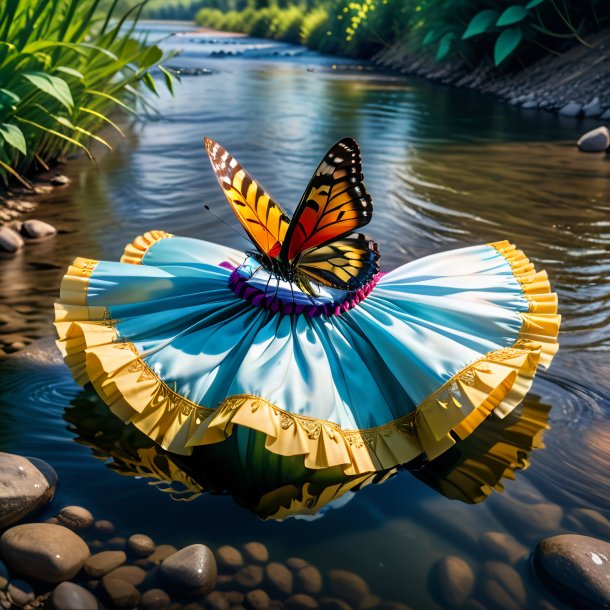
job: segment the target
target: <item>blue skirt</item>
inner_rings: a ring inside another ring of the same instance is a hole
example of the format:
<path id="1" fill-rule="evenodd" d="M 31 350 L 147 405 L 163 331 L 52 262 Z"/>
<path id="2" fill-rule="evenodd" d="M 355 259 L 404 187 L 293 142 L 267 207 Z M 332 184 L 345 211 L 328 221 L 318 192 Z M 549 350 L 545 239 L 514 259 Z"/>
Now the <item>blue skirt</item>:
<path id="1" fill-rule="evenodd" d="M 240 274 L 246 254 L 208 242 L 151 231 L 127 246 L 120 263 L 77 258 L 65 275 L 56 309 L 57 342 L 78 383 L 90 382 L 112 411 L 126 423 L 131 423 L 167 450 L 186 455 L 195 447 L 225 441 L 237 426 L 265 435 L 265 449 L 280 456 L 301 456 L 306 469 L 340 468 L 348 476 L 386 470 L 423 454 L 432 459 L 469 434 L 490 414 L 503 418 L 520 403 L 531 384 L 538 365 L 548 366 L 556 351 L 560 316 L 545 272 L 537 272 L 522 252 L 507 242 L 462 248 L 413 261 L 376 278 L 368 288 L 346 298 L 327 293 L 312 297 L 257 283 Z"/>

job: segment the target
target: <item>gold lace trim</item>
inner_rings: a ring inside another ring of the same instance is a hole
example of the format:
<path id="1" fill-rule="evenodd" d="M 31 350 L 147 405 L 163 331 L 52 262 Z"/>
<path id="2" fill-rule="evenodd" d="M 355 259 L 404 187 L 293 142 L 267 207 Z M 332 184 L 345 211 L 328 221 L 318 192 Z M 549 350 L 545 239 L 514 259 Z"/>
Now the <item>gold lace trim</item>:
<path id="1" fill-rule="evenodd" d="M 164 231 L 154 230 L 145 233 L 135 238 L 134 241 L 129 244 L 125 247 L 124 252 L 120 260 L 120 263 L 141 264 L 144 256 L 152 245 L 163 239 L 171 238 L 173 235 Z"/>

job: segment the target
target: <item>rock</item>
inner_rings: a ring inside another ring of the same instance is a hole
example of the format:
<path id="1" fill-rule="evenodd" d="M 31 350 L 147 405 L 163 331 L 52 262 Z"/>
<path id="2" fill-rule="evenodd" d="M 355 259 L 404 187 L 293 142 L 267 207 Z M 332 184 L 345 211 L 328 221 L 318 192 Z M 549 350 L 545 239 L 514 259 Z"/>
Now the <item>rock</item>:
<path id="1" fill-rule="evenodd" d="M 142 534 L 134 534 L 127 539 L 126 545 L 129 552 L 138 557 L 148 557 L 155 551 L 155 542 L 149 537 Z"/>
<path id="2" fill-rule="evenodd" d="M 610 607 L 610 543 L 586 536 L 569 534 L 547 537 L 537 545 L 534 553 L 535 565 L 539 573 L 558 597 L 569 596 L 578 607 L 605 608 Z"/>
<path id="3" fill-rule="evenodd" d="M 262 583 L 264 574 L 262 566 L 250 565 L 239 570 L 235 576 L 235 582 L 241 587 L 247 589 L 256 588 Z"/>
<path id="4" fill-rule="evenodd" d="M 526 607 L 526 591 L 524 585 L 520 576 L 513 568 L 506 564 L 494 561 L 484 563 L 481 575 L 483 584 L 482 589 L 489 601 L 499 610 L 521 610 Z"/>
<path id="5" fill-rule="evenodd" d="M 244 605 L 251 610 L 269 610 L 270 606 L 270 597 L 264 590 L 260 589 L 255 589 L 248 592 L 245 596 L 245 601 Z"/>
<path id="6" fill-rule="evenodd" d="M 575 526 L 589 533 L 595 534 L 610 540 L 610 521 L 599 512 L 595 510 L 586 508 L 579 508 L 573 510 L 567 519 L 571 526 Z"/>
<path id="7" fill-rule="evenodd" d="M 14 523 L 47 503 L 53 498 L 57 485 L 58 478 L 56 472 L 47 464 L 41 460 L 27 458 L 7 453 L 0 453 L 0 527 L 3 528 Z"/>
<path id="8" fill-rule="evenodd" d="M 583 106 L 583 110 L 585 117 L 596 117 L 602 114 L 602 108 L 600 102 L 599 97 L 595 97 L 595 98 Z"/>
<path id="9" fill-rule="evenodd" d="M 352 607 L 346 602 L 338 598 L 325 597 L 320 600 L 320 609 L 327 610 L 352 610 Z"/>
<path id="10" fill-rule="evenodd" d="M 410 610 L 409 606 L 401 602 L 386 601 L 382 601 L 377 605 L 375 606 L 375 610 Z"/>
<path id="11" fill-rule="evenodd" d="M 112 535 L 115 531 L 115 526 L 110 521 L 106 520 L 99 520 L 94 523 L 94 529 L 98 531 L 99 533 L 107 535 Z"/>
<path id="12" fill-rule="evenodd" d="M 68 528 L 74 530 L 84 529 L 92 526 L 94 522 L 94 518 L 90 511 L 85 508 L 77 506 L 69 506 L 64 508 L 63 508 L 57 516 L 58 522 Z"/>
<path id="13" fill-rule="evenodd" d="M 239 550 L 229 545 L 224 545 L 217 549 L 216 553 L 216 557 L 220 568 L 230 571 L 235 571 L 244 566 L 243 556 Z"/>
<path id="14" fill-rule="evenodd" d="M 23 247 L 24 242 L 20 235 L 17 232 L 10 228 L 5 226 L 0 226 L 0 251 L 10 252 L 12 253 L 17 251 Z"/>
<path id="15" fill-rule="evenodd" d="M 130 565 L 125 566 L 121 566 L 109 572 L 107 576 L 115 578 L 121 578 L 136 587 L 143 583 L 147 576 L 147 572 L 138 566 Z"/>
<path id="16" fill-rule="evenodd" d="M 55 610 L 98 610 L 98 602 L 94 595 L 82 587 L 72 582 L 62 582 L 53 591 L 50 599 Z"/>
<path id="17" fill-rule="evenodd" d="M 226 597 L 226 595 L 218 591 L 212 591 L 205 599 L 205 605 L 208 610 L 229 610 L 230 604 Z"/>
<path id="18" fill-rule="evenodd" d="M 440 595 L 445 603 L 451 607 L 458 607 L 464 604 L 471 594 L 474 587 L 475 578 L 472 570 L 468 564 L 461 558 L 456 556 L 447 556 L 437 562 L 433 568 L 437 575 L 440 586 L 438 590 Z"/>
<path id="19" fill-rule="evenodd" d="M 244 556 L 246 560 L 251 561 L 257 563 L 266 563 L 269 559 L 269 554 L 266 546 L 261 543 L 255 542 L 249 542 L 242 547 L 242 551 Z"/>
<path id="20" fill-rule="evenodd" d="M 102 586 L 114 608 L 133 608 L 139 601 L 141 597 L 139 591 L 133 585 L 122 579 L 118 578 L 114 578 L 109 575 L 102 577 Z"/>
<path id="21" fill-rule="evenodd" d="M 271 562 L 266 566 L 265 571 L 266 577 L 273 591 L 285 596 L 292 594 L 293 589 L 293 574 L 287 567 L 277 562 Z"/>
<path id="22" fill-rule="evenodd" d="M 604 111 L 600 118 L 603 120 L 607 120 L 610 119 L 610 108 L 608 108 L 608 109 Z"/>
<path id="23" fill-rule="evenodd" d="M 99 578 L 117 568 L 125 563 L 127 559 L 125 552 L 121 551 L 102 551 L 102 552 L 91 555 L 86 561 L 84 565 L 84 571 L 93 578 Z"/>
<path id="24" fill-rule="evenodd" d="M 578 140 L 577 145 L 580 150 L 584 152 L 603 152 L 607 150 L 610 145 L 610 133 L 607 127 L 601 126 L 586 133 Z"/>
<path id="25" fill-rule="evenodd" d="M 559 114 L 564 116 L 575 117 L 580 114 L 582 109 L 580 104 L 574 101 L 571 101 L 565 105 L 559 110 Z"/>
<path id="26" fill-rule="evenodd" d="M 4 533 L 0 539 L 0 553 L 10 569 L 25 576 L 52 583 L 70 579 L 79 571 L 89 556 L 89 550 L 85 542 L 76 534 L 63 526 L 43 523 L 31 523 L 12 527 Z"/>
<path id="27" fill-rule="evenodd" d="M 7 568 L 4 563 L 0 560 L 0 591 L 4 590 L 7 587 L 8 583 L 9 573 Z"/>
<path id="28" fill-rule="evenodd" d="M 308 595 L 304 594 L 298 594 L 292 596 L 285 601 L 284 608 L 286 610 L 311 610 L 319 607 L 318 602 L 312 597 Z"/>
<path id="29" fill-rule="evenodd" d="M 143 610 L 167 610 L 171 603 L 171 599 L 167 593 L 161 589 L 155 588 L 147 591 L 142 594 L 140 602 L 140 608 Z"/>
<path id="30" fill-rule="evenodd" d="M 37 238 L 49 236 L 56 234 L 57 232 L 55 227 L 45 222 L 36 219 L 32 219 L 24 222 L 22 226 L 22 234 L 31 238 Z"/>
<path id="31" fill-rule="evenodd" d="M 222 588 L 226 588 L 234 585 L 235 579 L 233 575 L 227 574 L 219 574 L 217 580 L 217 587 Z"/>
<path id="32" fill-rule="evenodd" d="M 521 107 L 525 109 L 534 109 L 538 107 L 538 102 L 535 100 L 532 99 L 524 101 L 521 105 Z"/>
<path id="33" fill-rule="evenodd" d="M 378 595 L 369 594 L 361 603 L 358 610 L 369 610 L 373 608 L 377 609 L 382 600 Z"/>
<path id="34" fill-rule="evenodd" d="M 7 588 L 8 598 L 16 605 L 21 607 L 32 602 L 36 596 L 32 587 L 29 583 L 19 579 L 12 579 Z"/>
<path id="35" fill-rule="evenodd" d="M 114 550 L 119 550 L 123 551 L 126 549 L 127 539 L 123 537 L 113 537 L 108 540 L 107 543 L 108 548 Z"/>
<path id="36" fill-rule="evenodd" d="M 329 571 L 328 576 L 329 587 L 333 595 L 345 600 L 357 609 L 360 604 L 369 594 L 369 588 L 366 582 L 359 576 L 349 571 L 333 569 Z"/>
<path id="37" fill-rule="evenodd" d="M 195 544 L 186 547 L 169 556 L 160 565 L 160 575 L 163 580 L 180 591 L 181 593 L 207 595 L 215 588 L 217 577 L 217 568 L 216 561 L 212 552 L 208 547 L 200 544 Z"/>
<path id="38" fill-rule="evenodd" d="M 225 597 L 231 606 L 236 605 L 242 604 L 246 596 L 242 592 L 236 591 L 229 591 L 225 593 Z"/>
<path id="39" fill-rule="evenodd" d="M 292 571 L 297 571 L 309 565 L 310 565 L 307 561 L 301 558 L 293 557 L 286 560 L 286 564 Z"/>
<path id="40" fill-rule="evenodd" d="M 321 593 L 323 586 L 323 580 L 322 575 L 316 567 L 311 565 L 307 565 L 296 573 L 296 578 L 299 588 L 306 593 L 315 595 Z"/>
<path id="41" fill-rule="evenodd" d="M 146 559 L 154 565 L 159 565 L 166 559 L 177 552 L 177 548 L 171 545 L 164 544 L 162 545 L 158 545 L 150 556 Z"/>
<path id="42" fill-rule="evenodd" d="M 54 176 L 53 176 L 50 181 L 51 184 L 55 186 L 63 186 L 69 184 L 70 181 L 68 177 L 64 175 L 59 174 Z"/>
<path id="43" fill-rule="evenodd" d="M 516 564 L 519 560 L 525 557 L 529 554 L 529 550 L 510 536 L 504 533 L 498 532 L 486 532 L 480 536 L 480 545 L 483 551 L 494 559 L 508 563 L 512 565 Z"/>

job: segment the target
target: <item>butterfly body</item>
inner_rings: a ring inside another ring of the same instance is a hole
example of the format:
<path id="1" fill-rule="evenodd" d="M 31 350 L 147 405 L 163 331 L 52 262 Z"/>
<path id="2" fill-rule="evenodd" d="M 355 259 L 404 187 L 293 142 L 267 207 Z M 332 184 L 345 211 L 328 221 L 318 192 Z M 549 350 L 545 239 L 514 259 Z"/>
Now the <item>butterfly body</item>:
<path id="1" fill-rule="evenodd" d="M 357 143 L 351 137 L 340 140 L 330 149 L 316 170 L 291 219 L 281 207 L 227 151 L 214 141 L 206 138 L 205 145 L 216 176 L 231 206 L 258 251 L 249 253 L 271 275 L 295 285 L 307 294 L 316 295 L 316 285 L 322 285 L 350 292 L 356 291 L 369 282 L 379 270 L 377 245 L 363 235 L 349 236 L 355 231 L 369 222 L 372 216 L 372 199 L 364 188 L 360 155 Z"/>

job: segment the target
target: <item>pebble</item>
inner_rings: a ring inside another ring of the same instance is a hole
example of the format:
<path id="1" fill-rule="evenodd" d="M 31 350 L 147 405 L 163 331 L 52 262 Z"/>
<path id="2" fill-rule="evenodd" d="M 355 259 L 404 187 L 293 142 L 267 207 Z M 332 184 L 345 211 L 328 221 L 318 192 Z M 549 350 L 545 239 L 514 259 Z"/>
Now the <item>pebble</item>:
<path id="1" fill-rule="evenodd" d="M 433 568 L 438 575 L 438 580 L 440 584 L 439 592 L 446 604 L 451 607 L 463 605 L 470 596 L 473 590 L 475 581 L 475 577 L 473 572 L 469 565 L 461 558 L 456 556 L 448 556 L 438 561 Z"/>
<path id="2" fill-rule="evenodd" d="M 119 608 L 133 608 L 140 600 L 140 593 L 133 585 L 123 579 L 111 577 L 109 574 L 102 578 L 102 586 L 104 590 L 114 607 Z"/>
<path id="3" fill-rule="evenodd" d="M 134 534 L 127 539 L 126 545 L 129 552 L 138 557 L 148 557 L 155 551 L 155 542 L 149 537 L 142 534 Z"/>
<path id="4" fill-rule="evenodd" d="M 50 183 L 54 186 L 63 186 L 69 184 L 70 181 L 68 177 L 64 175 L 60 174 L 56 175 L 51 178 Z"/>
<path id="5" fill-rule="evenodd" d="M 559 110 L 559 114 L 564 116 L 575 117 L 581 113 L 582 109 L 581 105 L 576 102 L 572 100 L 565 105 Z"/>
<path id="6" fill-rule="evenodd" d="M 270 606 L 270 598 L 267 592 L 261 589 L 255 589 L 248 592 L 245 596 L 244 606 L 252 610 L 269 610 Z"/>
<path id="7" fill-rule="evenodd" d="M 93 578 L 99 578 L 117 568 L 125 563 L 127 559 L 125 552 L 121 551 L 102 551 L 102 552 L 91 555 L 86 561 L 84 565 L 84 571 Z"/>
<path id="8" fill-rule="evenodd" d="M 580 150 L 584 152 L 605 152 L 610 146 L 610 133 L 607 127 L 601 126 L 586 133 L 577 141 L 577 145 Z"/>
<path id="9" fill-rule="evenodd" d="M 24 247 L 24 241 L 20 235 L 14 230 L 5 226 L 0 226 L 0 251 L 3 251 L 13 253 Z"/>
<path id="10" fill-rule="evenodd" d="M 7 589 L 8 597 L 15 605 L 21 607 L 32 602 L 36 596 L 32 587 L 29 583 L 19 579 L 13 579 L 9 584 Z"/>
<path id="11" fill-rule="evenodd" d="M 248 589 L 257 587 L 262 583 L 264 574 L 262 566 L 250 565 L 239 570 L 235 576 L 235 582 L 241 587 Z"/>
<path id="12" fill-rule="evenodd" d="M 375 606 L 375 610 L 410 610 L 409 606 L 401 602 L 389 601 L 383 601 Z"/>
<path id="13" fill-rule="evenodd" d="M 538 103 L 536 100 L 530 99 L 531 100 L 527 100 L 521 104 L 521 107 L 525 109 L 534 109 L 538 107 Z"/>
<path id="14" fill-rule="evenodd" d="M 51 601 L 55 610 L 98 610 L 98 602 L 94 595 L 81 586 L 71 582 L 62 582 L 54 589 L 51 595 Z"/>
<path id="15" fill-rule="evenodd" d="M 230 604 L 225 594 L 218 591 L 212 591 L 205 599 L 205 605 L 208 610 L 228 610 Z"/>
<path id="16" fill-rule="evenodd" d="M 356 608 L 358 608 L 363 600 L 369 595 L 369 589 L 367 583 L 358 575 L 348 571 L 343 570 L 333 569 L 328 572 L 330 590 L 336 596 L 346 601 Z"/>
<path id="17" fill-rule="evenodd" d="M 5 564 L 1 561 L 0 562 L 0 590 L 4 590 L 6 587 L 8 583 L 9 573 L 7 568 Z"/>
<path id="18" fill-rule="evenodd" d="M 602 114 L 602 108 L 600 102 L 599 97 L 595 97 L 595 98 L 583 106 L 583 110 L 585 117 L 597 117 Z"/>
<path id="19" fill-rule="evenodd" d="M 201 544 L 195 544 L 186 547 L 171 555 L 162 562 L 160 568 L 160 576 L 165 582 L 181 591 L 181 593 L 207 595 L 215 588 L 217 579 L 217 567 L 214 555 L 209 548 Z"/>
<path id="20" fill-rule="evenodd" d="M 166 559 L 177 552 L 177 548 L 171 545 L 163 544 L 157 546 L 152 554 L 147 557 L 147 560 L 154 565 L 159 565 Z"/>
<path id="21" fill-rule="evenodd" d="M 598 511 L 586 508 L 578 508 L 573 510 L 567 519 L 568 523 L 590 533 L 595 534 L 610 540 L 610 521 Z"/>
<path id="22" fill-rule="evenodd" d="M 140 607 L 143 610 L 167 610 L 171 603 L 171 598 L 166 592 L 161 589 L 155 588 L 144 592 L 141 597 L 140 603 Z"/>
<path id="23" fill-rule="evenodd" d="M 107 573 L 109 577 L 120 578 L 128 582 L 136 587 L 143 583 L 147 576 L 147 572 L 141 568 L 133 565 L 123 565 Z"/>
<path id="24" fill-rule="evenodd" d="M 287 599 L 284 605 L 284 610 L 311 610 L 319 607 L 318 602 L 312 597 L 308 595 L 304 594 L 297 594 Z"/>
<path id="25" fill-rule="evenodd" d="M 608 109 L 604 111 L 600 118 L 603 120 L 609 120 L 610 118 L 610 108 L 608 108 Z"/>
<path id="26" fill-rule="evenodd" d="M 85 508 L 78 506 L 69 506 L 62 509 L 57 516 L 59 523 L 70 529 L 75 530 L 85 529 L 92 526 L 95 521 L 91 512 Z"/>
<path id="27" fill-rule="evenodd" d="M 225 597 L 230 605 L 236 605 L 240 604 L 244 601 L 245 597 L 243 593 L 238 591 L 229 591 L 225 593 Z"/>
<path id="28" fill-rule="evenodd" d="M 216 553 L 216 557 L 220 568 L 231 571 L 235 571 L 244 566 L 243 556 L 239 550 L 229 545 L 224 545 L 217 549 Z"/>
<path id="29" fill-rule="evenodd" d="M 536 568 L 554 593 L 559 597 L 568 596 L 578 605 L 585 605 L 596 608 L 610 608 L 610 543 L 592 537 L 570 534 L 564 534 L 543 539 L 536 547 L 534 556 Z"/>
<path id="30" fill-rule="evenodd" d="M 112 535 L 115 531 L 115 526 L 110 521 L 106 520 L 99 520 L 94 523 L 94 529 L 101 533 L 107 535 Z"/>
<path id="31" fill-rule="evenodd" d="M 276 562 L 271 562 L 266 566 L 265 571 L 266 577 L 273 591 L 285 596 L 290 595 L 293 590 L 293 584 L 294 580 L 292 572 L 287 567 L 280 563 Z"/>
<path id="32" fill-rule="evenodd" d="M 288 559 L 285 562 L 288 567 L 294 571 L 297 571 L 309 565 L 310 565 L 307 561 L 301 558 L 293 557 Z"/>
<path id="33" fill-rule="evenodd" d="M 508 563 L 513 565 L 523 558 L 529 555 L 529 550 L 524 546 L 518 542 L 511 536 L 501 532 L 486 532 L 480 536 L 479 542 L 483 551 L 494 559 Z"/>
<path id="34" fill-rule="evenodd" d="M 107 543 L 108 548 L 114 550 L 118 550 L 125 551 L 127 543 L 127 539 L 123 537 L 113 537 L 108 540 Z"/>
<path id="35" fill-rule="evenodd" d="M 352 610 L 352 607 L 346 602 L 338 598 L 325 597 L 320 600 L 320 608 L 324 610 Z"/>
<path id="36" fill-rule="evenodd" d="M 257 563 L 266 563 L 269 559 L 269 554 L 266 546 L 261 543 L 257 542 L 250 542 L 245 544 L 242 548 L 243 555 L 245 556 L 246 560 L 251 561 Z"/>
<path id="37" fill-rule="evenodd" d="M 483 583 L 482 588 L 486 596 L 493 606 L 499 610 L 521 610 L 526 607 L 526 591 L 522 580 L 518 573 L 510 566 L 501 562 L 489 561 L 484 564 L 481 575 L 481 579 Z"/>
<path id="38" fill-rule="evenodd" d="M 36 219 L 32 219 L 24 222 L 22 226 L 22 234 L 31 238 L 37 238 L 50 236 L 57 233 L 57 229 L 50 224 Z"/>
<path id="39" fill-rule="evenodd" d="M 306 565 L 297 572 L 296 575 L 297 582 L 300 589 L 309 594 L 318 594 L 322 591 L 323 585 L 323 580 L 322 575 L 316 567 L 311 565 Z"/>
<path id="40" fill-rule="evenodd" d="M 70 530 L 60 525 L 41 523 L 30 523 L 12 527 L 4 533 L 0 539 L 0 553 L 9 568 L 23 575 L 47 582 L 60 582 L 72 578 L 81 568 L 89 556 L 89 550 L 85 542 L 76 534 Z"/>

